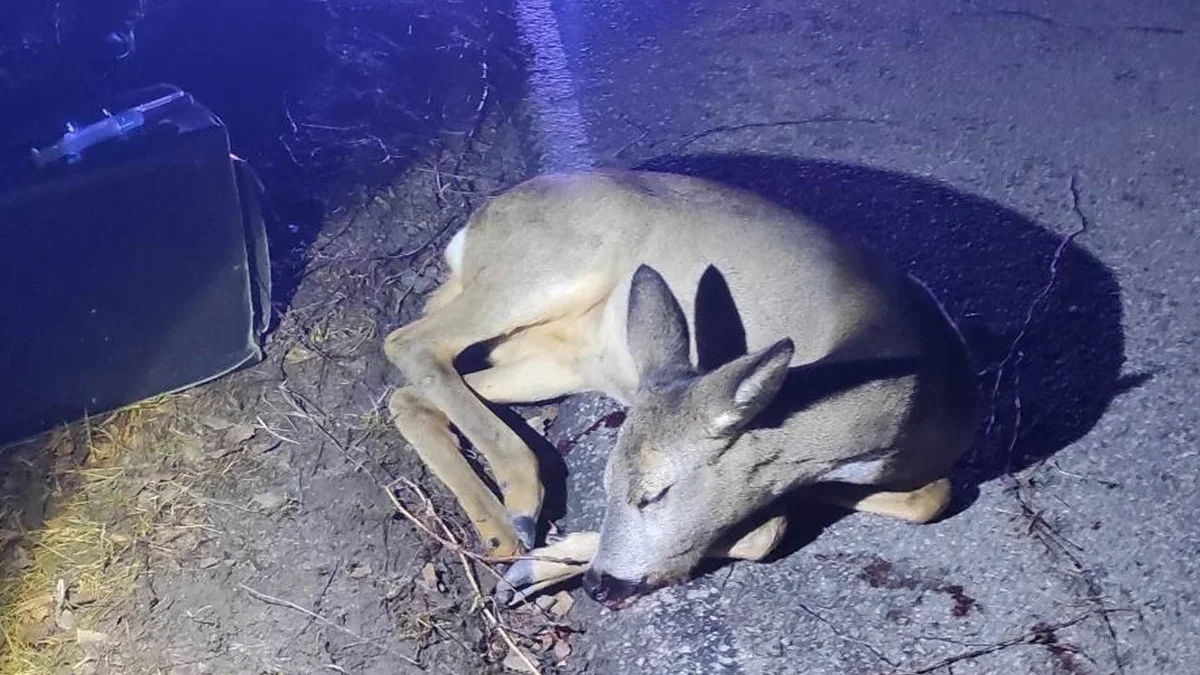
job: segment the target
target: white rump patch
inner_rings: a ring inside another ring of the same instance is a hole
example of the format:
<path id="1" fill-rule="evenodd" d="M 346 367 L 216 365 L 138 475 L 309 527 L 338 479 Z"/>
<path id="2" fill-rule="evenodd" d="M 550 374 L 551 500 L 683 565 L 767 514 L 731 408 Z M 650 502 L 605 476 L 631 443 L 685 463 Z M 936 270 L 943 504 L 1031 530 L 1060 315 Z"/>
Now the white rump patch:
<path id="1" fill-rule="evenodd" d="M 454 275 L 460 274 L 462 268 L 465 253 L 466 237 L 468 227 L 464 225 L 451 239 L 447 245 L 444 255 L 447 264 Z"/>

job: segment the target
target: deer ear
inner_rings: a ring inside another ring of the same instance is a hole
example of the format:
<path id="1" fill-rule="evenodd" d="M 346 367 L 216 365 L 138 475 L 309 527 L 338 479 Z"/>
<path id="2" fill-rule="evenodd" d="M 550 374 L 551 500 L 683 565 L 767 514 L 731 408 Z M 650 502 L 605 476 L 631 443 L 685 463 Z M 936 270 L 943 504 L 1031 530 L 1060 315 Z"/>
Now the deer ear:
<path id="1" fill-rule="evenodd" d="M 627 318 L 627 344 L 638 371 L 642 388 L 654 388 L 692 375 L 694 371 L 690 359 L 690 339 L 686 318 L 680 305 L 664 279 L 655 269 L 643 264 L 638 267 L 633 276 L 630 288 Z"/>
<path id="2" fill-rule="evenodd" d="M 794 342 L 789 338 L 785 338 L 760 351 L 738 358 L 704 376 L 698 390 L 702 397 L 702 408 L 705 412 L 710 432 L 715 437 L 729 436 L 742 428 L 772 402 L 780 390 L 786 377 L 794 351 Z"/>

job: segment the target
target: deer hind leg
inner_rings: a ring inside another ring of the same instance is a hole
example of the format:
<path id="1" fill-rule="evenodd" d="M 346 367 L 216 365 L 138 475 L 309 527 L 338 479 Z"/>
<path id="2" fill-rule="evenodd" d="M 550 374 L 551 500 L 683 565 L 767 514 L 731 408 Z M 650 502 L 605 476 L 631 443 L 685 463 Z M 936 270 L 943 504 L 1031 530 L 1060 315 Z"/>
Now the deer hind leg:
<path id="1" fill-rule="evenodd" d="M 577 278 L 566 287 L 553 288 L 550 293 L 536 287 L 537 280 L 521 280 L 500 292 L 494 284 L 470 285 L 440 297 L 436 307 L 420 319 L 387 335 L 384 349 L 389 361 L 404 373 L 410 384 L 395 401 L 396 425 L 411 445 L 424 444 L 417 452 L 435 474 L 460 499 L 485 543 L 492 544 L 495 555 L 510 555 L 515 552 L 509 532 L 528 550 L 533 547 L 543 494 L 536 457 L 515 432 L 489 410 L 454 367 L 454 360 L 467 346 L 585 311 L 605 295 L 608 290 L 592 279 Z M 509 517 L 508 532 L 499 534 L 488 500 L 480 493 L 487 488 L 466 463 L 442 457 L 456 451 L 436 432 L 428 411 L 437 410 L 481 452 L 500 488 Z M 474 378 L 485 385 L 490 377 L 497 395 L 505 393 L 496 383 L 499 374 Z M 543 390 L 552 383 L 542 381 Z"/>
<path id="2" fill-rule="evenodd" d="M 466 375 L 467 384 L 480 396 L 489 401 L 501 404 L 544 401 L 595 388 L 596 384 L 589 381 L 579 363 L 594 354 L 590 329 L 595 328 L 602 304 L 580 316 L 572 316 L 524 329 L 506 338 L 489 353 L 492 367 Z"/>
<path id="3" fill-rule="evenodd" d="M 871 513 L 919 524 L 929 523 L 943 514 L 953 497 L 950 479 L 942 477 L 911 491 L 887 491 L 874 486 L 853 485 L 846 483 L 823 483 L 812 486 L 809 492 L 810 498 L 858 511 Z"/>
<path id="4" fill-rule="evenodd" d="M 782 539 L 787 527 L 787 516 L 779 515 L 771 518 L 754 529 L 733 541 L 715 548 L 709 553 L 710 557 L 759 562 L 766 558 L 776 547 Z"/>

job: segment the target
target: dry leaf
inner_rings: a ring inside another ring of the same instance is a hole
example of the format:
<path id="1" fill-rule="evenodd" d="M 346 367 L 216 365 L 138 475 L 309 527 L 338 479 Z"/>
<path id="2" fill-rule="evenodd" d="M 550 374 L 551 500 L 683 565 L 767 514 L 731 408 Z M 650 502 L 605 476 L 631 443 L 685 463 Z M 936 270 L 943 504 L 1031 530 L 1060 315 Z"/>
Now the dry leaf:
<path id="1" fill-rule="evenodd" d="M 76 642 L 81 646 L 92 646 L 104 644 L 108 642 L 110 638 L 107 634 L 102 632 L 83 629 L 76 630 Z"/>
<path id="2" fill-rule="evenodd" d="M 537 641 L 536 651 L 542 653 L 546 652 L 552 648 L 556 640 L 553 630 L 544 630 L 534 635 L 534 637 Z"/>
<path id="3" fill-rule="evenodd" d="M 277 510 L 285 505 L 288 501 L 288 495 L 278 492 L 266 492 L 255 496 L 250 501 L 252 506 L 261 511 L 268 512 Z"/>
<path id="4" fill-rule="evenodd" d="M 426 588 L 439 592 L 443 590 L 443 585 L 440 583 L 439 574 L 435 565 L 433 562 L 427 562 L 423 567 L 421 573 L 423 583 Z"/>
<path id="5" fill-rule="evenodd" d="M 564 589 L 553 596 L 554 601 L 549 611 L 555 616 L 560 618 L 564 616 L 570 611 L 573 606 L 575 601 L 572 595 Z"/>
<path id="6" fill-rule="evenodd" d="M 206 415 L 198 418 L 198 421 L 205 426 L 215 431 L 223 431 L 233 426 L 233 423 L 227 420 L 220 418 Z"/>
<path id="7" fill-rule="evenodd" d="M 193 464 L 203 464 L 207 458 L 207 451 L 200 439 L 192 437 L 178 439 L 178 447 L 180 452 L 187 461 Z"/>
<path id="8" fill-rule="evenodd" d="M 562 665 L 565 660 L 570 656 L 572 649 L 569 643 L 565 640 L 559 640 L 555 643 L 553 651 L 556 665 Z"/>
<path id="9" fill-rule="evenodd" d="M 83 607 L 96 603 L 100 598 L 100 591 L 97 589 L 77 589 L 71 591 L 70 603 L 72 607 L 77 609 Z"/>
<path id="10" fill-rule="evenodd" d="M 60 629 L 68 631 L 72 630 L 76 628 L 76 620 L 73 611 L 65 608 L 58 612 L 55 618 L 55 623 Z"/>
<path id="11" fill-rule="evenodd" d="M 53 613 L 49 607 L 43 607 L 31 614 L 27 614 L 22 622 L 19 634 L 23 640 L 33 643 L 40 642 L 52 634 L 55 627 Z"/>
<path id="12" fill-rule="evenodd" d="M 296 364 L 301 363 L 310 359 L 314 356 L 314 353 L 301 345 L 296 345 L 289 349 L 285 354 L 284 359 L 287 364 Z"/>
<path id="13" fill-rule="evenodd" d="M 247 424 L 236 424 L 229 428 L 224 435 L 224 442 L 227 446 L 236 447 L 241 446 L 254 437 L 257 431 L 257 427 Z"/>
<path id="14" fill-rule="evenodd" d="M 215 566 L 220 563 L 220 559 L 212 556 L 203 558 L 199 561 L 198 566 L 201 569 L 208 569 Z"/>
<path id="15" fill-rule="evenodd" d="M 56 609 L 54 599 L 51 594 L 44 594 L 30 600 L 26 603 L 29 607 L 26 616 L 31 619 L 38 620 L 50 619 L 54 614 Z"/>

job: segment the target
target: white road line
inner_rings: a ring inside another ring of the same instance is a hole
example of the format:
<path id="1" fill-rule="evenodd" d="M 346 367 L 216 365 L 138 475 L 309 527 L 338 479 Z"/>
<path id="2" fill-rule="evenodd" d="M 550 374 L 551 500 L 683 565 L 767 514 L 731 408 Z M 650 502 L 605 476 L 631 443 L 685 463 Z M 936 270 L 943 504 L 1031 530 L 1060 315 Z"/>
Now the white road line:
<path id="1" fill-rule="evenodd" d="M 573 77 L 569 67 L 557 20 L 552 9 L 550 0 L 516 0 L 516 17 L 521 38 L 530 49 L 533 61 L 529 78 L 530 97 L 534 110 L 534 127 L 539 137 L 543 172 L 591 167 L 594 163 Z"/>

